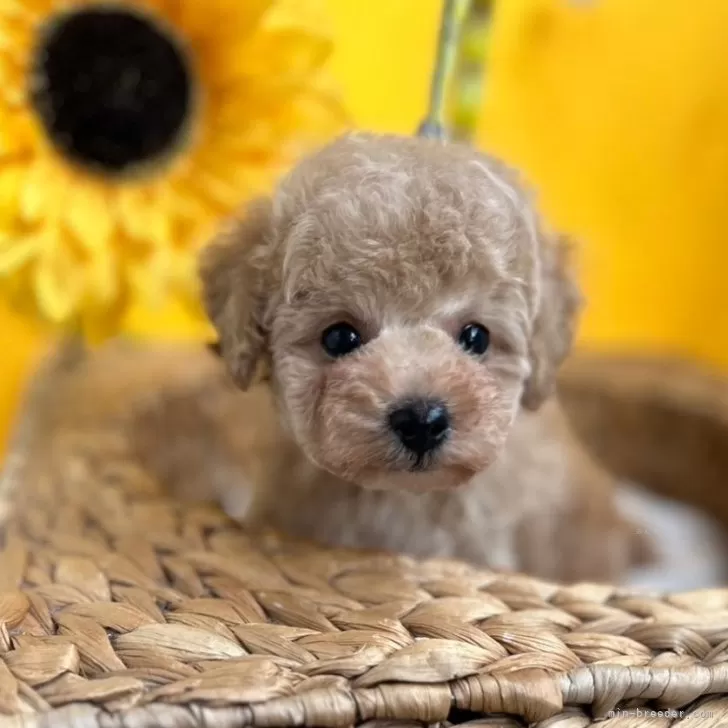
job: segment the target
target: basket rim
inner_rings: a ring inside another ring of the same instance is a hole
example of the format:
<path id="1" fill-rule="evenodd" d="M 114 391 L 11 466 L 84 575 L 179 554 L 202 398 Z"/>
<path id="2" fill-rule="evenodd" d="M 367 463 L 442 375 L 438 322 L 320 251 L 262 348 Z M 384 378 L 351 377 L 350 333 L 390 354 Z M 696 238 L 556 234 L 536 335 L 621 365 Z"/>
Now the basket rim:
<path id="1" fill-rule="evenodd" d="M 537 665 L 489 673 L 486 665 L 468 674 L 444 681 L 401 680 L 369 683 L 355 679 L 316 684 L 310 689 L 267 700 L 236 704 L 144 702 L 116 711 L 88 702 L 60 705 L 21 717 L 23 726 L 64 726 L 72 723 L 91 727 L 202 726 L 292 726 L 324 725 L 335 728 L 370 722 L 406 722 L 445 723 L 453 708 L 470 711 L 475 708 L 490 714 L 505 714 L 532 723 L 578 712 L 584 727 L 609 716 L 624 700 L 652 701 L 668 707 L 718 705 L 728 716 L 728 702 L 720 697 L 728 694 L 728 662 L 723 662 L 728 640 L 724 640 L 693 664 L 670 663 L 665 666 L 592 663 L 561 670 L 543 669 Z M 40 420 L 44 417 L 58 377 L 71 370 L 78 360 L 62 347 L 48 358 L 29 387 L 11 449 L 16 458 L 0 483 L 0 493 L 8 504 L 12 502 L 11 490 L 23 482 L 24 467 L 51 442 Z M 678 595 L 639 595 L 659 610 L 652 615 L 642 614 L 645 629 L 669 625 L 671 635 L 679 635 L 690 645 L 690 633 L 705 641 L 708 633 L 717 635 L 728 626 L 728 589 Z M 606 604 L 611 599 L 627 602 L 635 596 L 631 591 L 614 586 L 591 585 L 564 587 L 516 574 L 513 580 L 536 585 L 557 609 L 568 600 Z M 670 625 L 668 619 L 654 616 L 662 611 L 684 609 L 685 621 Z M 610 637 L 609 624 L 584 634 Z M 433 657 L 448 655 L 448 644 L 433 647 Z M 715 604 L 715 609 L 694 608 L 704 599 Z M 5 626 L 0 623 L 0 669 L 3 663 L 2 632 Z M 427 696 L 420 702 L 405 697 L 408 693 Z M 45 701 L 26 686 L 30 700 Z M 629 607 L 637 620 L 644 607 Z M 27 596 L 35 595 L 32 588 L 20 590 Z M 13 509 L 5 510 L 7 527 Z M 662 648 L 647 647 L 659 657 Z M 463 721 L 478 724 L 477 715 Z M 580 626 L 568 634 L 580 636 Z M 711 625 L 711 614 L 721 621 Z M 527 605 L 519 609 L 526 612 L 533 609 Z M 424 637 L 432 645 L 438 640 Z M 0 710 L 0 726 L 5 721 Z M 530 630 L 537 638 L 539 629 Z M 3 601 L 0 593 L 0 615 Z M 694 621 L 687 620 L 692 612 Z"/>

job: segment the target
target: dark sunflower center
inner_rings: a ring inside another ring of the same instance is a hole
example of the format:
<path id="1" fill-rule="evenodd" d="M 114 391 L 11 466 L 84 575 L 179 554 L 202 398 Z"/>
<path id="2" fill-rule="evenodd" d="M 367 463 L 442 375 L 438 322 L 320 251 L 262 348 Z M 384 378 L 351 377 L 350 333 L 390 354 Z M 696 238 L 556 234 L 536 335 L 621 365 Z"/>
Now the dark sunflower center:
<path id="1" fill-rule="evenodd" d="M 98 6 L 85 8 L 53 19 L 43 35 L 37 49 L 31 92 L 33 103 L 53 143 L 71 160 L 106 173 L 122 173 L 140 165 L 155 161 L 173 151 L 187 127 L 192 105 L 192 79 L 185 56 L 175 40 L 152 20 L 124 8 Z"/>

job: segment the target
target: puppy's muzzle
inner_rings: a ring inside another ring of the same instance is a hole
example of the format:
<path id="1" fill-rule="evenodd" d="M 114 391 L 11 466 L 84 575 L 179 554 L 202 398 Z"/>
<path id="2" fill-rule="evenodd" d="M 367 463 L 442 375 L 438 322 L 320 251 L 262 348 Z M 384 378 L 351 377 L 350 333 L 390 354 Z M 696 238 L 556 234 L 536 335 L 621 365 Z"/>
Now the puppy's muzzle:
<path id="1" fill-rule="evenodd" d="M 450 427 L 450 418 L 446 407 L 442 403 L 423 400 L 409 401 L 395 409 L 390 413 L 388 421 L 390 428 L 395 434 L 403 446 L 419 459 L 437 449 L 449 437 Z"/>

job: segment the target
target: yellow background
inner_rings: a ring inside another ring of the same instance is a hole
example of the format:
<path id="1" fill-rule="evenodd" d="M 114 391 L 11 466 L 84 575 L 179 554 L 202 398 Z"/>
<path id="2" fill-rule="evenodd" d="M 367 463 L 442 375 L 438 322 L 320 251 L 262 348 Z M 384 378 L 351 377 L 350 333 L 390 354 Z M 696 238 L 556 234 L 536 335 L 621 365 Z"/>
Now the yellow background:
<path id="1" fill-rule="evenodd" d="M 493 27 L 492 50 L 479 142 L 521 167 L 540 191 L 543 208 L 549 219 L 582 240 L 582 278 L 590 301 L 582 326 L 582 345 L 680 352 L 728 368 L 728 307 L 724 302 L 727 256 L 725 228 L 728 175 L 728 2 L 721 0 L 499 0 Z M 332 64 L 358 127 L 408 133 L 415 130 L 425 106 L 441 5 L 438 0 L 327 0 L 338 44 Z M 47 344 L 49 336 L 38 327 L 18 320 L 0 306 L 0 444 L 24 382 Z M 184 323 L 173 313 L 145 322 L 142 328 L 170 336 L 184 331 Z"/>

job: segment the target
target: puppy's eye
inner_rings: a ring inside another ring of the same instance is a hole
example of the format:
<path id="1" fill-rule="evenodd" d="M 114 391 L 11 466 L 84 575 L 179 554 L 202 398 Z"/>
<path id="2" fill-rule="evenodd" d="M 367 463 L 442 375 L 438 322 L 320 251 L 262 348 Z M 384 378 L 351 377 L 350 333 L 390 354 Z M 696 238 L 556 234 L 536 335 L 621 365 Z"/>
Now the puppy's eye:
<path id="1" fill-rule="evenodd" d="M 337 358 L 344 356 L 359 348 L 362 344 L 361 336 L 351 325 L 344 323 L 337 323 L 327 328 L 322 334 L 321 343 L 323 348 L 330 357 Z"/>
<path id="2" fill-rule="evenodd" d="M 476 356 L 484 354 L 489 347 L 490 341 L 490 334 L 488 329 L 478 324 L 468 324 L 462 330 L 459 336 L 458 343 L 465 351 Z"/>

